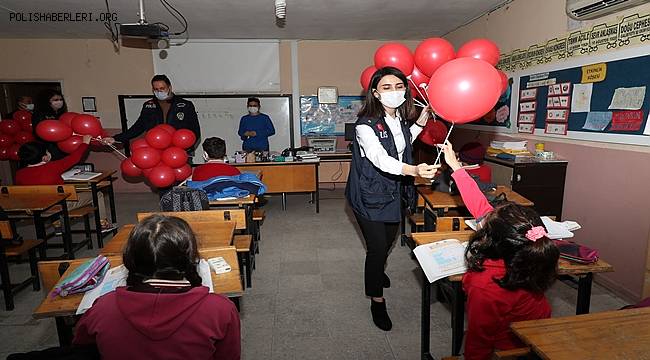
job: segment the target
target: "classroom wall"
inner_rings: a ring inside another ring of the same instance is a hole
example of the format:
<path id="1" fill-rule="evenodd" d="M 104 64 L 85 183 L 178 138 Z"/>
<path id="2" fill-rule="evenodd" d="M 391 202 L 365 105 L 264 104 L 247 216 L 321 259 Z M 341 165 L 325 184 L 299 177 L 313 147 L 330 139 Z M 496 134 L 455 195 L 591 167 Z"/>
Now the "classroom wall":
<path id="1" fill-rule="evenodd" d="M 650 148 L 646 147 L 571 140 L 561 140 L 516 134 L 511 136 L 463 129 L 456 129 L 453 138 L 457 146 L 477 138 L 484 143 L 496 138 L 527 138 L 531 149 L 535 142 L 544 142 L 548 150 L 553 151 L 569 161 L 565 191 L 563 214 L 564 218 L 578 221 L 584 227 L 577 232 L 575 240 L 600 250 L 602 258 L 614 266 L 615 272 L 596 276 L 597 280 L 631 301 L 650 295 L 650 281 L 645 285 L 646 272 L 650 280 L 650 255 L 648 244 L 650 236 L 650 188 L 650 166 Z M 515 0 L 510 4 L 450 33 L 446 37 L 457 47 L 467 40 L 478 37 L 487 37 L 496 42 L 504 54 L 516 48 L 523 48 L 568 32 L 569 19 L 565 12 L 565 0 Z M 641 11 L 646 12 L 650 10 L 650 3 L 611 16 L 573 25 L 587 28 L 595 22 L 601 23 Z"/>

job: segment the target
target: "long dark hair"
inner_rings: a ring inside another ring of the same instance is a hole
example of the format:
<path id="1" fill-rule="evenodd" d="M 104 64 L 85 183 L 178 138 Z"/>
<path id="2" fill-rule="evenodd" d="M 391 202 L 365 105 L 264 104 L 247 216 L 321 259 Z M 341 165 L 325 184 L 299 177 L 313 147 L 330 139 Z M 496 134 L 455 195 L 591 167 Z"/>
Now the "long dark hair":
<path id="1" fill-rule="evenodd" d="M 378 83 L 384 76 L 393 75 L 399 78 L 404 83 L 406 92 L 405 95 L 406 100 L 398 109 L 400 116 L 405 120 L 411 120 L 417 116 L 415 109 L 408 79 L 399 69 L 392 67 L 384 67 L 377 70 L 373 75 L 369 84 L 368 91 L 366 92 L 364 104 L 358 114 L 359 117 L 378 118 L 385 118 L 385 111 L 383 106 L 379 100 L 374 96 L 373 92 L 377 90 Z"/>
<path id="2" fill-rule="evenodd" d="M 193 287 L 201 285 L 201 278 L 197 271 L 197 263 L 199 258 L 196 238 L 188 223 L 184 220 L 176 217 L 153 215 L 146 218 L 134 227 L 130 234 L 123 256 L 123 262 L 129 273 L 127 280 L 127 286 L 136 286 L 149 279 L 181 280 L 185 279 L 189 281 Z"/>
<path id="3" fill-rule="evenodd" d="M 38 94 L 37 100 L 35 104 L 34 112 L 44 114 L 42 115 L 54 116 L 58 118 L 58 116 L 66 112 L 67 112 L 67 104 L 65 98 L 61 92 L 55 89 L 46 89 Z M 57 111 L 52 108 L 50 104 L 50 99 L 55 96 L 60 96 L 63 100 L 63 107 Z"/>
<path id="4" fill-rule="evenodd" d="M 465 255 L 469 271 L 484 271 L 483 262 L 487 259 L 497 260 L 502 258 L 506 268 L 506 272 L 503 278 L 492 279 L 501 287 L 510 290 L 523 289 L 537 293 L 542 293 L 549 288 L 556 279 L 559 250 L 549 238 L 545 237 L 532 241 L 526 237 L 527 231 L 536 226 L 543 226 L 543 222 L 539 216 L 533 209 L 510 203 L 497 206 L 486 218 L 483 226 L 470 239 Z"/>

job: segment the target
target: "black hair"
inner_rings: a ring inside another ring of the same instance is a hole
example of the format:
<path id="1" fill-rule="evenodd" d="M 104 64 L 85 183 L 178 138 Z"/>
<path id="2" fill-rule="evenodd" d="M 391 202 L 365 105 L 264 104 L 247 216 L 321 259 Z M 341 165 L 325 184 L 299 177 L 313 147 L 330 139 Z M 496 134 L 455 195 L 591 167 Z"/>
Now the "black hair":
<path id="1" fill-rule="evenodd" d="M 156 74 L 151 80 L 151 82 L 152 86 L 154 82 L 159 81 L 163 81 L 169 86 L 171 86 L 171 82 L 169 78 L 165 75 L 161 74 Z"/>
<path id="2" fill-rule="evenodd" d="M 28 97 L 31 98 L 31 96 L 29 95 L 21 95 L 16 97 L 16 103 L 20 103 L 21 102 L 26 98 Z"/>
<path id="3" fill-rule="evenodd" d="M 260 100 L 259 98 L 255 97 L 249 97 L 247 100 L 247 105 L 251 102 L 256 102 L 258 105 L 259 106 L 261 105 Z"/>
<path id="4" fill-rule="evenodd" d="M 35 106 L 34 112 L 43 114 L 49 116 L 53 116 L 57 118 L 63 113 L 67 112 L 67 104 L 63 95 L 61 92 L 55 89 L 46 89 L 39 93 Z M 60 109 L 55 111 L 50 104 L 50 99 L 55 96 L 60 96 L 63 100 L 63 107 Z"/>
<path id="5" fill-rule="evenodd" d="M 406 76 L 399 69 L 392 67 L 384 67 L 379 69 L 372 75 L 367 92 L 366 91 L 364 104 L 358 114 L 359 117 L 378 118 L 385 118 L 385 111 L 383 106 L 379 99 L 374 96 L 373 92 L 377 90 L 378 83 L 384 76 L 393 75 L 399 78 L 405 84 L 405 98 L 406 100 L 398 109 L 400 116 L 405 120 L 410 120 L 416 117 L 416 113 L 408 80 Z"/>
<path id="6" fill-rule="evenodd" d="M 543 225 L 541 218 L 533 209 L 512 203 L 507 203 L 496 207 L 486 216 L 483 226 L 474 234 L 470 240 L 465 253 L 465 257 L 469 271 L 484 271 L 483 264 L 486 259 L 498 260 L 502 258 L 505 264 L 506 272 L 502 278 L 493 278 L 498 285 L 507 290 L 523 289 L 536 293 L 542 293 L 550 287 L 556 279 L 559 254 L 559 250 L 549 238 L 545 236 L 533 241 L 526 238 L 526 233 L 534 227 Z"/>
<path id="7" fill-rule="evenodd" d="M 208 157 L 214 159 L 222 159 L 226 154 L 226 144 L 224 140 L 218 137 L 212 137 L 205 139 L 202 145 L 203 150 L 207 153 Z"/>
<path id="8" fill-rule="evenodd" d="M 40 163 L 44 155 L 46 155 L 47 147 L 45 144 L 38 142 L 28 142 L 22 145 L 21 145 L 18 152 L 18 156 L 20 161 L 20 166 L 23 167 Z"/>
<path id="9" fill-rule="evenodd" d="M 126 281 L 128 286 L 140 285 L 146 280 L 154 278 L 168 280 L 188 280 L 193 287 L 200 286 L 202 280 L 197 271 L 197 266 L 199 258 L 196 238 L 188 223 L 180 218 L 155 214 L 148 217 L 137 224 L 131 232 L 123 256 L 123 262 L 129 273 Z"/>

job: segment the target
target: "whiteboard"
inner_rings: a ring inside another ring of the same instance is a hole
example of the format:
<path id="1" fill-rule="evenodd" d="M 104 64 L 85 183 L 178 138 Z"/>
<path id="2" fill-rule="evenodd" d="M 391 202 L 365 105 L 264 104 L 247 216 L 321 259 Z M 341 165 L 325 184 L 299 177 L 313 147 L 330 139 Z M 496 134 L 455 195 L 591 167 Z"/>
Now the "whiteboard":
<path id="1" fill-rule="evenodd" d="M 170 78 L 174 91 L 181 93 L 274 93 L 280 92 L 279 49 L 279 42 L 275 40 L 193 40 L 181 46 L 173 46 L 168 49 L 156 49 L 152 51 L 154 70 L 156 74 L 165 74 Z"/>
<path id="2" fill-rule="evenodd" d="M 261 104 L 261 112 L 267 114 L 272 120 L 276 133 L 269 138 L 270 150 L 280 152 L 288 147 L 293 147 L 293 140 L 291 135 L 293 131 L 292 100 L 291 95 L 250 95 L 246 94 L 238 95 L 186 95 L 178 94 L 182 97 L 192 102 L 196 108 L 202 138 L 197 149 L 201 150 L 200 143 L 208 137 L 220 137 L 226 141 L 227 152 L 230 156 L 236 151 L 242 149 L 242 141 L 238 134 L 239 123 L 242 116 L 247 114 L 247 97 L 259 97 Z M 132 126 L 138 118 L 144 102 L 152 98 L 151 95 L 118 95 L 123 131 Z M 202 151 L 196 151 L 194 158 L 194 163 L 203 163 Z"/>

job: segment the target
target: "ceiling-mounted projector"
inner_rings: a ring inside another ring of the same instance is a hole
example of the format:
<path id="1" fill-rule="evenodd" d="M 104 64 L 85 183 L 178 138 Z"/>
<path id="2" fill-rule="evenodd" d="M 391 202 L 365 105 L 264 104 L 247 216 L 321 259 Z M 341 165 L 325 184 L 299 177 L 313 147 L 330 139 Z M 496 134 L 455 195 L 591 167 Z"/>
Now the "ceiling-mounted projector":
<path id="1" fill-rule="evenodd" d="M 169 39 L 169 33 L 168 28 L 166 25 L 158 23 L 150 24 L 145 20 L 144 5 L 144 0 L 139 0 L 139 19 L 137 23 L 127 24 L 119 24 L 119 34 L 123 37 L 132 37 L 156 40 L 159 39 Z"/>

